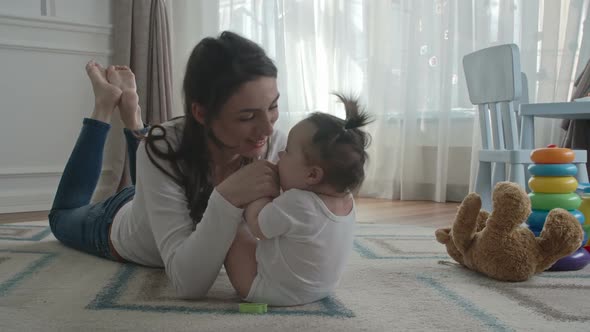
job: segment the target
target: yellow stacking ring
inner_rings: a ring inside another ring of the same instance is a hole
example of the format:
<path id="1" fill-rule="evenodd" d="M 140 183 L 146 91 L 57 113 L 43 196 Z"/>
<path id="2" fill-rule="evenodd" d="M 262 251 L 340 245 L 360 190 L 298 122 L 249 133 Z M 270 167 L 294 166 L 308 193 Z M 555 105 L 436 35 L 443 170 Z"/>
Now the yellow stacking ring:
<path id="1" fill-rule="evenodd" d="M 578 184 L 577 180 L 573 177 L 540 177 L 534 176 L 530 178 L 528 183 L 530 188 L 533 192 L 546 193 L 568 193 L 575 192 L 577 188 Z"/>
<path id="2" fill-rule="evenodd" d="M 549 147 L 551 148 L 544 148 L 536 149 L 532 151 L 530 156 L 531 160 L 535 163 L 542 164 L 567 164 L 573 162 L 575 155 L 573 150 L 565 148 Z"/>
<path id="3" fill-rule="evenodd" d="M 548 211 L 556 208 L 560 208 L 568 210 L 573 210 L 578 208 L 581 202 L 581 199 L 579 195 L 575 193 L 563 194 L 556 194 L 538 193 L 534 192 L 529 194 L 531 202 L 532 208 L 536 210 L 544 210 Z"/>

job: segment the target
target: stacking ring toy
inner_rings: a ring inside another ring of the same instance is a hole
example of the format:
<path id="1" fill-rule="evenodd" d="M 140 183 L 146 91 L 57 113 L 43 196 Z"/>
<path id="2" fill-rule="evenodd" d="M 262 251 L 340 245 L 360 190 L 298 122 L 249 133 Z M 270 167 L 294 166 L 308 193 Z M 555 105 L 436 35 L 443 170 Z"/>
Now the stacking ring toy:
<path id="1" fill-rule="evenodd" d="M 573 162 L 575 157 L 573 150 L 566 148 L 558 148 L 553 145 L 547 148 L 542 148 L 533 150 L 530 155 L 530 159 L 535 163 L 544 164 L 565 164 Z"/>
<path id="2" fill-rule="evenodd" d="M 552 266 L 547 271 L 570 271 L 579 270 L 583 268 L 590 263 L 590 253 L 583 248 L 580 248 L 574 253 L 559 260 Z"/>
<path id="3" fill-rule="evenodd" d="M 589 235 L 590 237 L 590 224 L 584 224 L 582 226 L 585 232 L 587 239 Z M 586 246 L 590 246 L 590 240 L 586 241 L 585 241 L 584 245 Z"/>
<path id="4" fill-rule="evenodd" d="M 532 229 L 540 231 L 542 229 L 549 211 L 543 210 L 533 210 L 529 216 L 527 220 L 527 225 Z M 567 212 L 570 212 L 581 224 L 585 224 L 585 218 L 583 214 L 578 210 L 571 210 Z"/>
<path id="5" fill-rule="evenodd" d="M 528 171 L 534 176 L 575 176 L 577 173 L 577 169 L 576 165 L 572 164 L 532 164 L 528 166 Z"/>
<path id="6" fill-rule="evenodd" d="M 577 180 L 571 176 L 540 176 L 534 176 L 530 178 L 528 183 L 530 188 L 533 192 L 546 193 L 568 193 L 575 192 L 577 188 L 578 184 Z"/>
<path id="7" fill-rule="evenodd" d="M 535 193 L 529 193 L 530 201 L 531 199 L 532 208 L 536 210 L 545 210 L 549 211 L 555 208 L 562 208 L 568 210 L 572 210 L 576 209 L 580 206 L 581 200 L 580 196 L 575 193 L 563 194 L 555 194 Z"/>

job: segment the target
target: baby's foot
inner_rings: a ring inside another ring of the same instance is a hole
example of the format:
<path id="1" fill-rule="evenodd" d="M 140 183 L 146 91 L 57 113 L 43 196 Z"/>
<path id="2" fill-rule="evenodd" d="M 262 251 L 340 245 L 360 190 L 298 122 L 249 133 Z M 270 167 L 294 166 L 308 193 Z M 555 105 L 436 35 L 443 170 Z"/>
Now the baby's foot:
<path id="1" fill-rule="evenodd" d="M 118 104 L 121 118 L 126 128 L 133 130 L 138 130 L 143 128 L 143 122 L 141 118 L 141 111 L 138 103 L 139 99 L 136 90 L 136 86 L 135 77 L 132 71 L 127 66 L 109 66 L 106 73 L 108 81 L 122 90 L 121 98 Z"/>
<path id="2" fill-rule="evenodd" d="M 106 73 L 103 67 L 94 61 L 87 62 L 86 69 L 87 73 L 92 85 L 95 98 L 95 108 L 91 118 L 108 123 L 109 123 L 113 111 L 120 99 L 122 91 L 117 87 L 109 83 L 106 78 Z"/>

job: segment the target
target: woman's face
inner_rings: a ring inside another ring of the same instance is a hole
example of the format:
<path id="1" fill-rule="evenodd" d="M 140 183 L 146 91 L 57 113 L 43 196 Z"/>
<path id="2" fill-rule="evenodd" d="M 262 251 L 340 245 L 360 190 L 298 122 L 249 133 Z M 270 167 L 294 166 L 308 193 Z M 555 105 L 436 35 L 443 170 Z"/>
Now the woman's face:
<path id="1" fill-rule="evenodd" d="M 210 125 L 214 135 L 229 148 L 228 152 L 251 158 L 258 158 L 266 152 L 269 137 L 273 132 L 273 127 L 278 118 L 278 101 L 279 95 L 276 78 L 268 77 L 261 77 L 251 81 L 244 83 L 234 95 L 223 105 L 218 117 L 214 118 Z"/>

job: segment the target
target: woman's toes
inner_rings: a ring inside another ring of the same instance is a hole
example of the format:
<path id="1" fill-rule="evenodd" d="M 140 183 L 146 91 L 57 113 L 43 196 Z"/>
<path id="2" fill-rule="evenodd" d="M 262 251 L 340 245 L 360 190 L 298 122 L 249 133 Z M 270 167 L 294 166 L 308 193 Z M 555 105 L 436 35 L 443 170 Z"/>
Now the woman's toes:
<path id="1" fill-rule="evenodd" d="M 103 71 L 101 66 L 93 61 L 91 61 L 86 65 L 86 69 L 87 73 L 93 84 L 98 83 L 107 83 L 106 78 Z"/>
<path id="2" fill-rule="evenodd" d="M 112 66 L 112 65 L 108 67 L 106 71 L 107 80 L 113 84 L 117 85 L 115 84 L 116 83 L 111 81 L 116 79 L 116 70 L 115 66 Z"/>

